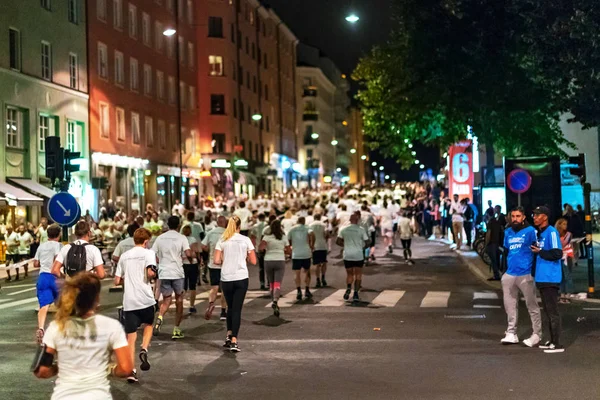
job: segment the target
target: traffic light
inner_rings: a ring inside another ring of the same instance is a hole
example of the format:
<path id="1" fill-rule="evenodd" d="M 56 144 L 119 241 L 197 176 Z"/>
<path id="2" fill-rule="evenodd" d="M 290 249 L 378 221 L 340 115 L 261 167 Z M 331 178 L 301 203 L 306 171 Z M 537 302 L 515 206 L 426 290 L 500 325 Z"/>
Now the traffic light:
<path id="1" fill-rule="evenodd" d="M 60 146 L 60 137 L 56 136 L 49 136 L 45 138 L 45 153 L 46 173 L 46 177 L 50 179 L 54 187 L 57 179 L 61 182 L 64 178 L 64 167 L 63 150 Z"/>
<path id="2" fill-rule="evenodd" d="M 81 156 L 80 152 L 75 152 L 68 150 L 64 150 L 64 169 L 66 173 L 67 177 L 67 179 L 69 179 L 72 172 L 78 172 L 80 169 L 80 165 L 76 164 L 72 164 L 72 161 L 81 157 Z"/>
<path id="3" fill-rule="evenodd" d="M 578 176 L 582 184 L 586 182 L 586 171 L 585 154 L 581 153 L 577 156 L 573 157 L 569 157 L 569 168 L 571 175 Z"/>

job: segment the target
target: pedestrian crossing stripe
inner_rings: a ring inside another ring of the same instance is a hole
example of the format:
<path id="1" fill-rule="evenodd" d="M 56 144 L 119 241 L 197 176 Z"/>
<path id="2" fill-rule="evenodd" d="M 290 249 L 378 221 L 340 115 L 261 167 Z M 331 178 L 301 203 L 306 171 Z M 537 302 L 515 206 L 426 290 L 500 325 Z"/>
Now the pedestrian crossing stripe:
<path id="1" fill-rule="evenodd" d="M 32 288 L 25 289 L 15 292 L 9 293 L 8 296 L 13 296 L 28 292 L 33 291 L 37 289 L 36 287 L 32 287 Z"/>
<path id="2" fill-rule="evenodd" d="M 388 307 L 394 307 L 398 302 L 403 297 L 406 292 L 401 290 L 385 290 L 379 294 L 372 302 L 375 306 Z"/>
<path id="3" fill-rule="evenodd" d="M 451 292 L 447 291 L 429 291 L 423 299 L 421 303 L 421 308 L 447 308 Z"/>

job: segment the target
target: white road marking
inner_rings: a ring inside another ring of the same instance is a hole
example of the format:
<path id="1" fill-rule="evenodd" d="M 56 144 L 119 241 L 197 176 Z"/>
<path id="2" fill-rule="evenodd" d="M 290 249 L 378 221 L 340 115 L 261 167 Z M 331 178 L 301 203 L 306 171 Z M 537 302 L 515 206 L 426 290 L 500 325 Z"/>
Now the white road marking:
<path id="1" fill-rule="evenodd" d="M 278 302 L 279 307 L 282 308 L 288 308 L 293 306 L 298 300 L 296 298 L 297 292 L 298 291 L 294 290 L 281 297 L 280 298 Z M 272 304 L 270 301 L 265 307 L 266 308 L 270 308 Z M 319 290 L 317 289 L 312 289 L 311 293 L 315 293 Z"/>
<path id="2" fill-rule="evenodd" d="M 3 303 L 10 301 L 11 301 L 11 299 L 7 299 L 5 297 L 4 299 L 0 299 L 0 304 Z"/>
<path id="3" fill-rule="evenodd" d="M 421 303 L 420 307 L 425 308 L 448 308 L 448 302 L 451 292 L 447 291 L 429 291 L 423 299 Z"/>
<path id="4" fill-rule="evenodd" d="M 476 304 L 472 306 L 474 307 L 472 308 L 481 309 L 499 309 L 502 307 L 499 305 L 490 305 L 480 304 Z"/>
<path id="5" fill-rule="evenodd" d="M 600 308 L 583 308 L 583 310 L 590 311 L 600 311 Z"/>
<path id="6" fill-rule="evenodd" d="M 379 294 L 371 303 L 376 306 L 390 307 L 394 307 L 397 303 L 404 295 L 407 292 L 399 290 L 385 290 Z"/>
<path id="7" fill-rule="evenodd" d="M 32 287 L 34 288 L 30 288 L 15 292 L 9 293 L 8 296 L 13 296 L 24 293 L 36 290 L 36 287 Z"/>
<path id="8" fill-rule="evenodd" d="M 482 314 L 480 315 L 445 315 L 444 318 L 451 319 L 484 319 L 487 317 L 486 316 Z"/>
<path id="9" fill-rule="evenodd" d="M 26 284 L 12 285 L 2 287 L 6 290 L 9 290 L 15 288 L 29 287 L 36 286 L 36 284 L 34 283 L 30 284 Z"/>
<path id="10" fill-rule="evenodd" d="M 16 307 L 21 305 L 33 303 L 38 301 L 38 299 L 36 298 L 30 298 L 28 299 L 24 299 L 9 303 L 5 304 L 0 304 L 0 310 L 10 308 Z"/>
<path id="11" fill-rule="evenodd" d="M 499 298 L 497 293 L 493 292 L 475 292 L 473 295 L 473 300 L 495 300 Z"/>
<path id="12" fill-rule="evenodd" d="M 327 307 L 338 307 L 344 305 L 346 301 L 343 298 L 345 291 L 344 289 L 340 289 L 335 292 L 326 298 L 320 301 L 316 306 Z"/>

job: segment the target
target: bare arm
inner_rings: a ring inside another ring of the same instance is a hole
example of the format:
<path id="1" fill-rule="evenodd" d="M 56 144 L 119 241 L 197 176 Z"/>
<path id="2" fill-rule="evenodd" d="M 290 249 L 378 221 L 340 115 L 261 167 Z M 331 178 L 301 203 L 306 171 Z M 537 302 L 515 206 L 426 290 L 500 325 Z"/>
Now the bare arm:
<path id="1" fill-rule="evenodd" d="M 267 246 L 267 242 L 263 240 L 262 240 L 259 246 L 259 251 L 266 251 Z"/>
<path id="2" fill-rule="evenodd" d="M 115 286 L 119 286 L 123 284 L 123 278 L 118 276 L 115 276 L 114 280 L 114 284 Z"/>
<path id="3" fill-rule="evenodd" d="M 62 263 L 59 262 L 55 260 L 52 267 L 51 273 L 57 277 L 61 278 L 61 274 L 60 270 L 62 267 Z"/>
<path id="4" fill-rule="evenodd" d="M 129 345 L 121 348 L 113 350 L 116 356 L 117 361 L 117 365 L 113 373 L 114 376 L 124 378 L 130 376 L 133 370 L 133 360 L 130 352 Z"/>
<path id="5" fill-rule="evenodd" d="M 250 250 L 248 253 L 248 257 L 247 258 L 250 263 L 250 264 L 255 265 L 257 264 L 257 260 L 256 253 L 254 250 Z"/>
<path id="6" fill-rule="evenodd" d="M 97 275 L 99 279 L 104 279 L 106 275 L 104 267 L 104 265 L 99 265 L 95 267 L 94 268 L 95 274 Z"/>
<path id="7" fill-rule="evenodd" d="M 57 375 L 58 373 L 58 368 L 57 364 L 55 364 L 51 366 L 40 366 L 39 368 L 34 374 L 37 378 L 42 379 L 48 379 L 53 377 Z M 55 356 L 56 354 L 56 350 L 52 348 L 48 347 L 47 346 L 46 351 L 46 352 Z"/>
<path id="8" fill-rule="evenodd" d="M 223 261 L 223 259 L 222 250 L 215 250 L 214 254 L 214 258 L 213 263 L 216 265 L 221 265 Z"/>

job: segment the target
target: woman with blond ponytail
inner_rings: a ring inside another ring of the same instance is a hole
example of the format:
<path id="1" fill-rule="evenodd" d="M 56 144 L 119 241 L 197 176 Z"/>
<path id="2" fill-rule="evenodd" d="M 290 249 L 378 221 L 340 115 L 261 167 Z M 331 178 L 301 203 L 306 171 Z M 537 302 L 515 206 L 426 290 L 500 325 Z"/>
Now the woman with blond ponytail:
<path id="1" fill-rule="evenodd" d="M 220 240 L 215 247 L 214 260 L 214 264 L 221 265 L 221 283 L 222 291 L 227 303 L 227 338 L 223 347 L 233 352 L 240 352 L 237 338 L 241 322 L 241 313 L 246 293 L 248 289 L 248 276 L 247 261 L 254 265 L 257 261 L 254 247 L 251 240 L 247 237 L 240 234 L 241 222 L 240 217 L 234 216 L 229 219 L 227 227 Z"/>
<path id="2" fill-rule="evenodd" d="M 34 374 L 39 378 L 46 379 L 58 375 L 52 398 L 53 400 L 83 398 L 87 400 L 112 399 L 108 377 L 110 375 L 124 378 L 132 374 L 133 364 L 124 330 L 118 321 L 101 315 L 96 315 L 96 309 L 99 303 L 99 295 L 101 287 L 100 279 L 95 274 L 83 272 L 65 282 L 58 303 L 58 309 L 55 319 L 49 326 L 44 336 L 45 353 L 44 362 Z M 108 366 L 114 352 L 118 364 Z M 51 363 L 58 356 L 58 363 Z"/>

